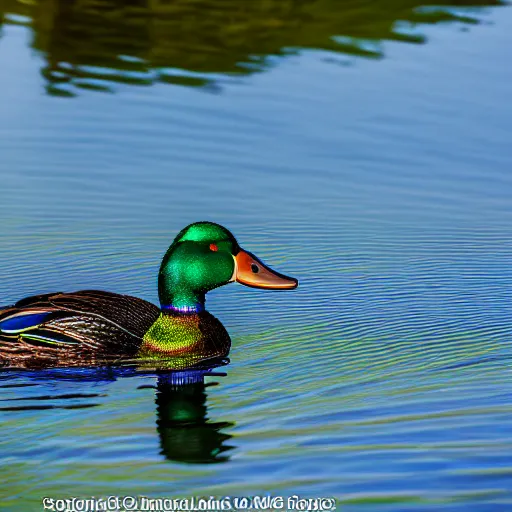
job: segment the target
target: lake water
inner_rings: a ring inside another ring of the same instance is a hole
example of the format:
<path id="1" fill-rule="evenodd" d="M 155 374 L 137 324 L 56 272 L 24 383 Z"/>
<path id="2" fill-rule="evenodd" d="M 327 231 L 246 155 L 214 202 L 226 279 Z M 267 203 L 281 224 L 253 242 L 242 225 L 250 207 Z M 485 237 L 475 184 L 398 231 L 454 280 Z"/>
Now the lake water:
<path id="1" fill-rule="evenodd" d="M 0 372 L 0 509 L 10 511 L 42 511 L 41 499 L 119 495 L 161 497 L 271 495 L 337 498 L 340 511 L 512 511 L 512 65 L 512 8 L 497 1 L 425 5 L 411 0 L 301 2 L 297 0 L 259 2 L 123 0 L 4 0 L 0 5 L 0 298 L 6 305 L 30 294 L 96 288 L 132 294 L 157 303 L 156 279 L 160 260 L 177 232 L 192 221 L 211 220 L 227 226 L 244 246 L 279 271 L 299 278 L 300 288 L 291 292 L 269 292 L 232 285 L 208 293 L 207 308 L 221 320 L 232 337 L 231 363 L 199 385 L 169 390 L 152 375 L 122 375 L 109 372 Z M 175 403 L 189 409 L 191 425 L 165 424 Z"/>

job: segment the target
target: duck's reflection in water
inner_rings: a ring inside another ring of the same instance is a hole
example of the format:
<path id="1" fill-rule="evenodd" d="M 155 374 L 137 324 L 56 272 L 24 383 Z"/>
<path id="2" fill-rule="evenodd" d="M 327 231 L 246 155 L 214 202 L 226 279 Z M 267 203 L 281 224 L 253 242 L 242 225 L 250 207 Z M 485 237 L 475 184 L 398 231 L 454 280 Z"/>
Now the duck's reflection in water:
<path id="1" fill-rule="evenodd" d="M 160 437 L 161 453 L 170 460 L 188 463 L 217 463 L 229 460 L 227 452 L 235 447 L 226 444 L 232 436 L 222 431 L 235 425 L 231 422 L 211 422 L 207 416 L 207 392 L 206 388 L 218 384 L 214 382 L 204 383 L 204 371 L 195 373 L 191 372 L 182 372 L 172 375 L 161 375 L 158 381 L 156 394 L 157 416 L 157 430 Z M 215 373 L 210 375 L 222 376 L 226 374 Z"/>
<path id="2" fill-rule="evenodd" d="M 225 421 L 221 422 L 209 421 L 207 414 L 207 388 L 218 384 L 218 382 L 205 382 L 205 377 L 223 377 L 227 374 L 215 370 L 229 363 L 229 359 L 224 359 L 208 360 L 183 370 L 182 362 L 175 361 L 180 369 L 176 371 L 171 369 L 172 361 L 162 359 L 160 368 L 151 360 L 152 370 L 148 370 L 146 362 L 138 367 L 115 366 L 96 368 L 59 368 L 36 371 L 17 371 L 7 370 L 0 373 L 0 386 L 3 396 L 0 400 L 0 411 L 23 415 L 23 411 L 41 411 L 42 415 L 47 409 L 87 409 L 102 406 L 102 398 L 107 395 L 103 392 L 90 393 L 83 389 L 86 383 L 96 384 L 112 382 L 122 378 L 138 376 L 142 374 L 157 374 L 157 385 L 143 385 L 138 388 L 154 388 L 156 392 L 156 430 L 160 438 L 161 454 L 168 460 L 183 463 L 219 463 L 229 460 L 228 451 L 235 447 L 227 443 L 232 436 L 223 431 L 236 423 Z M 56 392 L 55 383 L 59 381 L 66 382 L 63 388 Z M 74 381 L 80 384 L 80 390 L 75 390 L 73 386 Z"/>

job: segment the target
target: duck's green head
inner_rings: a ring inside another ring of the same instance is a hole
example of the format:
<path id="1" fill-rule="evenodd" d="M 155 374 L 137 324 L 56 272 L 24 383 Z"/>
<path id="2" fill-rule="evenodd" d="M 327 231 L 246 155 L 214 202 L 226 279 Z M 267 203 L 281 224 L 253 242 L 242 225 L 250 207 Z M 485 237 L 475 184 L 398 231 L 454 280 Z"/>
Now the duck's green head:
<path id="1" fill-rule="evenodd" d="M 255 256 L 241 249 L 233 235 L 225 228 L 217 224 L 209 222 L 198 222 L 188 226 L 179 233 L 163 258 L 159 274 L 159 296 L 162 309 L 186 312 L 197 312 L 204 309 L 205 294 L 215 288 L 236 281 L 248 286 L 270 289 L 289 289 L 296 288 L 298 284 L 297 280 L 277 273 L 265 265 Z"/>

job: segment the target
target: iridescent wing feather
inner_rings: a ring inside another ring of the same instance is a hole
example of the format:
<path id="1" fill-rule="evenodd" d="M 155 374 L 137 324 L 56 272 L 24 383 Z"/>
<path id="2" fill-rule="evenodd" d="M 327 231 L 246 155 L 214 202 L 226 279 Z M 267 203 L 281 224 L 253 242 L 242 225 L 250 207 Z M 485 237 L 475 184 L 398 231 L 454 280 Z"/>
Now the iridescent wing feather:
<path id="1" fill-rule="evenodd" d="M 159 316 L 160 311 L 157 306 L 135 297 L 94 290 L 86 290 L 73 293 L 61 293 L 40 295 L 23 299 L 11 307 L 0 309 L 0 364 L 9 365 L 16 361 L 16 366 L 25 366 L 29 363 L 38 366 L 41 359 L 55 359 L 72 362 L 104 357 L 111 359 L 135 354 L 141 345 L 143 336 Z"/>

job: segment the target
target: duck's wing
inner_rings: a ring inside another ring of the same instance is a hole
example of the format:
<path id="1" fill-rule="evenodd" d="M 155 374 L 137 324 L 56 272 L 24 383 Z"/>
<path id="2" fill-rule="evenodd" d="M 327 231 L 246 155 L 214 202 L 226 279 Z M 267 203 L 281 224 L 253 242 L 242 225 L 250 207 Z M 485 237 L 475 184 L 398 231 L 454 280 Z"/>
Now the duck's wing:
<path id="1" fill-rule="evenodd" d="M 131 355 L 137 351 L 146 332 L 159 316 L 160 311 L 158 307 L 146 301 L 135 297 L 94 290 L 86 290 L 73 293 L 59 293 L 34 296 L 21 300 L 11 307 L 0 310 L 0 338 L 3 352 L 8 349 L 15 350 L 32 345 L 40 348 L 65 349 L 78 353 L 87 352 L 112 356 Z"/>

